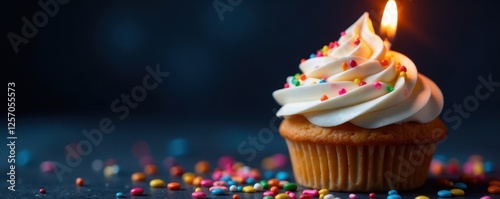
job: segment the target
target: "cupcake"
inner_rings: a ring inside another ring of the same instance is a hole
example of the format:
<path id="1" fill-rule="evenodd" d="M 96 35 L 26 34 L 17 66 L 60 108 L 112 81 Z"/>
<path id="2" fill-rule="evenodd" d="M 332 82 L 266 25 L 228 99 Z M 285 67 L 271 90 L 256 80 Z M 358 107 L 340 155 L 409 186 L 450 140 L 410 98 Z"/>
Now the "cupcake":
<path id="1" fill-rule="evenodd" d="M 284 118 L 279 128 L 280 134 L 286 141 L 296 182 L 304 187 L 313 188 L 326 188 L 332 191 L 361 192 L 386 191 L 391 189 L 402 190 L 414 189 L 423 185 L 427 179 L 429 165 L 438 143 L 447 137 L 447 127 L 438 117 L 443 107 L 443 96 L 438 86 L 430 79 L 417 71 L 415 64 L 405 55 L 387 49 L 382 39 L 375 33 L 368 13 L 364 13 L 358 20 L 341 34 L 339 39 L 324 46 L 306 60 L 302 60 L 299 66 L 301 72 L 287 78 L 284 88 L 274 91 L 272 96 L 281 107 L 276 115 Z"/>

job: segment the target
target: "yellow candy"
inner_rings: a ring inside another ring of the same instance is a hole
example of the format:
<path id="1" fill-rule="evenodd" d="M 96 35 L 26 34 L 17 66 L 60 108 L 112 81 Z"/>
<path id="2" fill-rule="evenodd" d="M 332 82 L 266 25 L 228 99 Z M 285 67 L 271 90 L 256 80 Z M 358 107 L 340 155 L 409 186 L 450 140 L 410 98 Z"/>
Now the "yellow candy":
<path id="1" fill-rule="evenodd" d="M 474 162 L 473 167 L 473 169 L 472 170 L 474 175 L 480 175 L 484 173 L 483 164 L 482 162 Z"/>
<path id="2" fill-rule="evenodd" d="M 430 198 L 426 196 L 421 195 L 416 197 L 414 198 L 416 199 L 430 199 Z"/>
<path id="3" fill-rule="evenodd" d="M 165 186 L 165 184 L 163 180 L 159 179 L 154 179 L 150 181 L 150 187 L 155 188 L 164 188 Z"/>
<path id="4" fill-rule="evenodd" d="M 195 189 L 195 192 L 203 192 L 202 188 L 198 187 Z"/>
<path id="5" fill-rule="evenodd" d="M 285 193 L 281 193 L 277 195 L 276 194 L 275 199 L 290 199 L 290 196 Z"/>
<path id="6" fill-rule="evenodd" d="M 361 81 L 359 80 L 361 79 L 356 79 L 355 78 L 354 83 L 359 85 Z"/>
<path id="7" fill-rule="evenodd" d="M 319 199 L 323 199 L 325 195 L 326 194 L 320 194 L 319 197 Z"/>
<path id="8" fill-rule="evenodd" d="M 461 196 L 465 195 L 465 192 L 463 190 L 459 189 L 451 189 L 450 192 L 451 192 L 453 196 Z"/>
<path id="9" fill-rule="evenodd" d="M 103 170 L 104 176 L 107 177 L 111 177 L 115 175 L 114 168 L 111 166 L 106 166 Z"/>
<path id="10" fill-rule="evenodd" d="M 319 193 L 320 194 L 324 194 L 325 195 L 329 193 L 329 190 L 324 188 L 324 189 L 319 190 L 318 194 Z"/>
<path id="11" fill-rule="evenodd" d="M 195 174 L 188 172 L 187 172 L 183 174 L 182 177 L 183 181 L 187 184 L 192 184 L 195 177 L 196 177 Z"/>
<path id="12" fill-rule="evenodd" d="M 246 193 L 254 193 L 255 192 L 255 188 L 252 186 L 247 186 L 243 187 L 242 191 Z"/>

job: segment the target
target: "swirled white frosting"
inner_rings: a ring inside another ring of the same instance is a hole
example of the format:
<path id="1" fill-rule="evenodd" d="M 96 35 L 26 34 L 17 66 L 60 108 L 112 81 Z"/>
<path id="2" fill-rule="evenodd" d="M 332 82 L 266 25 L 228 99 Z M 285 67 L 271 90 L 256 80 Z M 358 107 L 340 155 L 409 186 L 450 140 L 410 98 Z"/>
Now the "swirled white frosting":
<path id="1" fill-rule="evenodd" d="M 361 17 L 342 34 L 338 41 L 338 45 L 323 48 L 323 54 L 302 62 L 299 67 L 302 72 L 302 76 L 291 76 L 286 79 L 288 87 L 273 92 L 274 99 L 282 106 L 276 115 L 284 117 L 297 114 L 303 115 L 312 123 L 319 126 L 334 126 L 349 122 L 361 127 L 370 129 L 392 124 L 412 121 L 422 123 L 430 122 L 439 115 L 443 107 L 443 97 L 441 91 L 435 83 L 424 75 L 418 73 L 416 66 L 409 58 L 402 54 L 394 51 L 387 51 L 383 41 L 374 31 L 368 13 L 364 13 Z"/>

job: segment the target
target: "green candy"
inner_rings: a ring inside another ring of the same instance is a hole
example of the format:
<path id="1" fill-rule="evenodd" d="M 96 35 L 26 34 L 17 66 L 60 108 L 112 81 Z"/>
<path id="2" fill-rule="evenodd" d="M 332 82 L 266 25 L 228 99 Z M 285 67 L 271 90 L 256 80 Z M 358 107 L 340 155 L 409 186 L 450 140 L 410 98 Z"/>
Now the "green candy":
<path id="1" fill-rule="evenodd" d="M 266 182 L 268 181 L 262 180 L 260 182 L 261 186 L 262 184 L 263 189 L 269 189 L 270 187 L 268 183 Z"/>
<path id="2" fill-rule="evenodd" d="M 284 190 L 289 191 L 296 191 L 297 189 L 297 185 L 294 183 L 288 183 L 284 185 Z"/>
<path id="3" fill-rule="evenodd" d="M 264 196 L 263 199 L 275 199 L 271 196 Z"/>

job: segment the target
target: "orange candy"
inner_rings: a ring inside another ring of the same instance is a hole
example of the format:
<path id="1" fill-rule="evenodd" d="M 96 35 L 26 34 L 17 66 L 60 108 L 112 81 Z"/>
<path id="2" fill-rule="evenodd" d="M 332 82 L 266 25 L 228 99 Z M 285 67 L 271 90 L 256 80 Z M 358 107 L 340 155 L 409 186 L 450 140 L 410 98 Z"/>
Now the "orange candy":
<path id="1" fill-rule="evenodd" d="M 234 199 L 239 199 L 240 198 L 239 195 L 235 194 L 231 197 Z"/>
<path id="2" fill-rule="evenodd" d="M 245 184 L 246 181 L 245 178 L 244 178 L 240 176 L 232 176 L 231 179 L 239 184 Z"/>
<path id="3" fill-rule="evenodd" d="M 205 174 L 209 172 L 210 172 L 211 168 L 210 163 L 207 161 L 202 160 L 197 163 L 196 162 L 195 168 L 195 172 L 199 174 Z"/>
<path id="4" fill-rule="evenodd" d="M 495 194 L 500 194 L 500 186 L 499 186 L 491 185 L 493 186 L 489 186 L 487 189 L 488 193 Z"/>
<path id="5" fill-rule="evenodd" d="M 270 187 L 277 186 L 275 187 L 279 187 L 279 180 L 275 178 L 271 178 L 273 179 L 268 180 L 268 183 Z"/>
<path id="6" fill-rule="evenodd" d="M 183 172 L 184 174 L 184 169 L 180 166 L 174 166 L 170 168 L 170 174 L 173 176 L 180 176 L 178 177 L 182 176 Z"/>
<path id="7" fill-rule="evenodd" d="M 142 182 L 146 180 L 146 175 L 145 177 L 144 173 L 140 172 L 136 172 L 131 175 L 131 180 L 134 182 Z"/>
<path id="8" fill-rule="evenodd" d="M 149 164 L 145 166 L 144 169 L 144 173 L 147 175 L 156 175 L 158 173 L 158 169 L 155 165 L 151 164 Z"/>
<path id="9" fill-rule="evenodd" d="M 200 186 L 201 184 L 202 179 L 203 181 L 203 177 L 199 176 L 197 177 L 195 177 L 192 181 L 192 185 L 195 186 Z"/>
<path id="10" fill-rule="evenodd" d="M 181 189 L 181 185 L 179 183 L 175 182 L 172 182 L 167 184 L 167 188 L 170 190 L 179 190 Z"/>
<path id="11" fill-rule="evenodd" d="M 75 182 L 77 186 L 83 186 L 84 185 L 84 181 L 83 178 L 79 177 L 75 179 L 77 180 Z"/>
<path id="12" fill-rule="evenodd" d="M 270 189 L 270 191 L 274 193 L 276 196 L 279 192 L 279 188 L 276 186 L 272 186 Z"/>

